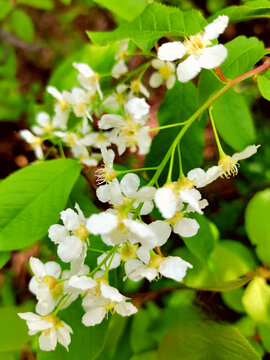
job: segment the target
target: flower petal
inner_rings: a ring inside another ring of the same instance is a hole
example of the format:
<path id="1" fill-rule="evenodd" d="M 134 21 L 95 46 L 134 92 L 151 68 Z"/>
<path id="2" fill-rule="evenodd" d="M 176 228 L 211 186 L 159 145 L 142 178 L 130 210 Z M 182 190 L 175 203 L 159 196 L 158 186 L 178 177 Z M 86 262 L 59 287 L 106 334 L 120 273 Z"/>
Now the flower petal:
<path id="1" fill-rule="evenodd" d="M 228 16 L 224 15 L 220 15 L 211 23 L 207 25 L 204 29 L 204 33 L 203 35 L 204 39 L 208 40 L 212 40 L 217 38 L 220 34 L 222 34 L 228 25 L 229 21 L 229 20 Z"/>
<path id="2" fill-rule="evenodd" d="M 156 237 L 156 246 L 161 246 L 165 244 L 170 236 L 171 232 L 171 228 L 169 224 L 163 221 L 159 220 L 152 222 L 149 226 L 151 230 L 155 233 Z"/>
<path id="3" fill-rule="evenodd" d="M 192 55 L 191 55 L 187 57 L 187 59 L 180 63 L 177 67 L 177 77 L 179 81 L 184 83 L 196 77 L 199 72 L 201 71 L 201 67 L 199 63 L 198 58 Z"/>
<path id="4" fill-rule="evenodd" d="M 164 187 L 163 188 L 159 188 L 156 192 L 155 197 L 155 203 L 163 217 L 169 219 L 173 217 L 176 211 L 177 203 L 177 197 L 173 192 L 171 189 Z"/>
<path id="5" fill-rule="evenodd" d="M 129 316 L 134 314 L 138 311 L 136 307 L 131 303 L 129 302 L 123 301 L 122 303 L 116 304 L 114 308 L 116 312 L 122 316 Z"/>
<path id="6" fill-rule="evenodd" d="M 164 44 L 159 47 L 157 55 L 159 59 L 169 61 L 174 61 L 174 60 L 182 58 L 185 54 L 186 52 L 186 48 L 182 43 L 178 41 L 173 41 L 175 42 L 169 42 Z"/>
<path id="7" fill-rule="evenodd" d="M 185 237 L 191 237 L 195 235 L 198 231 L 199 227 L 199 225 L 195 219 L 185 218 L 183 218 L 177 222 L 174 227 L 174 232 L 179 234 L 180 236 Z"/>
<path id="8" fill-rule="evenodd" d="M 64 226 L 67 228 L 65 229 L 71 230 L 73 231 L 78 229 L 80 225 L 80 223 L 78 215 L 75 211 L 71 209 L 67 209 L 67 210 L 61 212 L 61 221 L 62 219 Z"/>
<path id="9" fill-rule="evenodd" d="M 132 173 L 127 173 L 122 179 L 120 183 L 120 185 L 122 192 L 126 197 L 130 197 L 134 195 L 138 188 L 140 184 L 140 180 L 138 176 L 137 175 Z"/>
<path id="10" fill-rule="evenodd" d="M 165 277 L 173 279 L 177 281 L 181 281 L 184 277 L 186 274 L 187 268 L 192 268 L 192 265 L 185 261 L 179 257 L 175 257 L 171 256 L 167 258 L 160 264 L 159 271 Z"/>
<path id="11" fill-rule="evenodd" d="M 236 154 L 232 155 L 232 159 L 237 161 L 245 159 L 250 157 L 256 153 L 258 148 L 261 146 L 259 145 L 251 145 L 249 146 L 241 152 L 239 153 L 234 153 Z"/>
<path id="12" fill-rule="evenodd" d="M 209 47 L 205 48 L 202 55 L 199 56 L 198 62 L 200 66 L 201 67 L 207 69 L 212 69 L 221 65 L 224 60 L 226 59 L 228 52 L 226 48 L 223 45 L 219 44 L 220 45 L 216 45 Z"/>
<path id="13" fill-rule="evenodd" d="M 49 238 L 55 243 L 58 244 L 62 241 L 63 241 L 66 236 L 68 236 L 69 232 L 68 231 L 64 226 L 57 224 L 50 226 L 48 233 Z"/>
<path id="14" fill-rule="evenodd" d="M 81 240 L 78 237 L 72 236 L 68 237 L 64 240 L 64 241 L 59 244 L 57 251 L 58 255 L 63 262 L 69 262 L 79 257 L 81 253 L 82 249 L 82 244 Z"/>
<path id="15" fill-rule="evenodd" d="M 117 227 L 118 223 L 118 219 L 116 215 L 106 212 L 105 212 L 98 214 L 94 214 L 89 218 L 87 222 L 86 227 L 93 235 L 103 234 L 107 234 L 109 233 Z"/>
<path id="16" fill-rule="evenodd" d="M 82 319 L 82 323 L 86 326 L 93 326 L 101 323 L 106 314 L 106 311 L 104 307 L 94 307 L 96 308 L 92 308 L 86 312 Z"/>

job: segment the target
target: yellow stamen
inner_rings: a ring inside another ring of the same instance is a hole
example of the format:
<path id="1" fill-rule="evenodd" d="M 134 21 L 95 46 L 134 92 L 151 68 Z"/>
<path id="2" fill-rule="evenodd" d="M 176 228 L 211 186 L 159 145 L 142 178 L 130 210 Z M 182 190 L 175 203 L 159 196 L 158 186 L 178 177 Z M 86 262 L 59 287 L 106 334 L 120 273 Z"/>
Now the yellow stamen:
<path id="1" fill-rule="evenodd" d="M 212 44 L 211 41 L 207 40 L 204 39 L 201 33 L 196 35 L 190 36 L 190 37 L 185 39 L 183 43 L 185 45 L 186 49 L 186 53 L 189 55 L 193 55 L 197 56 L 201 55 L 206 47 Z"/>
<path id="2" fill-rule="evenodd" d="M 222 166 L 221 167 L 223 172 L 222 178 L 224 176 L 229 179 L 232 175 L 233 177 L 236 176 L 238 173 L 238 167 L 240 166 L 237 162 L 237 161 L 232 159 L 230 156 L 226 155 L 225 155 L 219 160 L 218 165 Z"/>

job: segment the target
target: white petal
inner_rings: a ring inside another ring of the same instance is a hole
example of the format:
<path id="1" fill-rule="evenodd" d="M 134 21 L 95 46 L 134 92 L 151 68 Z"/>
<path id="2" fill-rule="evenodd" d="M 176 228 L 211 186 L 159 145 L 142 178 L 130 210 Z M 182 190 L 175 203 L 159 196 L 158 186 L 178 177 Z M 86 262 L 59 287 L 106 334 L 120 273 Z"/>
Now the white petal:
<path id="1" fill-rule="evenodd" d="M 67 237 L 64 241 L 59 244 L 58 249 L 57 251 L 58 255 L 63 262 L 69 262 L 79 257 L 81 253 L 82 249 L 82 243 L 81 241 L 78 237 L 72 236 L 68 237 Z"/>
<path id="2" fill-rule="evenodd" d="M 148 115 L 150 110 L 150 106 L 146 103 L 145 99 L 135 97 L 128 101 L 125 105 L 125 109 L 129 114 L 133 115 L 135 119 L 139 119 L 143 116 Z"/>
<path id="3" fill-rule="evenodd" d="M 219 166 L 214 166 L 210 168 L 204 173 L 204 175 L 199 178 L 196 179 L 196 181 L 194 181 L 194 185 L 199 188 L 202 187 L 203 187 L 211 183 L 215 180 L 220 176 L 222 175 L 222 171 Z"/>
<path id="4" fill-rule="evenodd" d="M 155 198 L 155 203 L 163 217 L 169 219 L 173 217 L 176 211 L 177 201 L 177 197 L 170 188 L 162 187 L 164 188 L 160 188 L 156 191 Z"/>
<path id="5" fill-rule="evenodd" d="M 157 88 L 162 85 L 163 81 L 163 78 L 159 72 L 154 72 L 150 77 L 149 81 L 149 85 L 153 88 Z"/>
<path id="6" fill-rule="evenodd" d="M 96 191 L 96 194 L 99 200 L 104 203 L 108 202 L 111 198 L 111 195 L 110 188 L 109 184 L 105 184 L 98 187 Z"/>
<path id="7" fill-rule="evenodd" d="M 86 326 L 93 326 L 101 323 L 106 314 L 106 311 L 104 307 L 96 307 L 98 308 L 93 308 L 87 311 L 83 317 L 82 319 L 82 323 Z"/>
<path id="8" fill-rule="evenodd" d="M 56 332 L 55 330 L 51 328 L 49 331 L 45 332 L 42 333 L 39 338 L 39 346 L 41 350 L 46 351 L 50 351 L 55 349 L 56 348 L 57 340 Z"/>
<path id="9" fill-rule="evenodd" d="M 177 67 L 177 77 L 179 81 L 184 83 L 196 77 L 199 72 L 201 71 L 201 67 L 199 63 L 198 58 L 192 55 L 189 55 L 187 59 L 180 63 Z"/>
<path id="10" fill-rule="evenodd" d="M 185 218 L 183 218 L 177 222 L 174 227 L 174 232 L 179 234 L 180 236 L 185 237 L 191 237 L 195 235 L 198 231 L 199 227 L 199 225 L 195 219 Z"/>
<path id="11" fill-rule="evenodd" d="M 57 338 L 58 342 L 66 348 L 67 351 L 68 349 L 68 345 L 70 344 L 71 340 L 70 334 L 66 327 L 62 326 L 61 326 L 57 329 L 56 334 L 57 332 Z"/>
<path id="12" fill-rule="evenodd" d="M 222 62 L 226 59 L 228 52 L 226 48 L 223 45 L 219 44 L 220 45 L 216 45 L 209 47 L 205 48 L 202 55 L 200 55 L 198 60 L 200 67 L 207 69 L 212 69 L 221 65 Z"/>
<path id="13" fill-rule="evenodd" d="M 97 214 L 93 214 L 88 220 L 86 226 L 90 233 L 94 235 L 103 234 L 108 234 L 118 226 L 118 219 L 116 215 L 106 212 L 102 212 L 104 213 Z"/>
<path id="14" fill-rule="evenodd" d="M 199 200 L 201 199 L 201 196 L 197 189 L 191 189 L 189 190 L 181 190 L 180 193 L 180 198 L 182 202 L 189 204 L 192 209 L 200 214 L 202 214 L 203 213 L 200 208 L 198 201 Z M 197 198 L 199 195 L 199 199 L 197 199 Z M 197 194 L 198 196 L 196 196 Z"/>
<path id="15" fill-rule="evenodd" d="M 110 192 L 110 197 L 111 203 L 115 206 L 119 206 L 123 204 L 123 197 L 121 193 L 121 190 L 119 182 L 115 177 L 109 184 L 108 183 Z"/>
<path id="16" fill-rule="evenodd" d="M 50 118 L 49 114 L 48 114 L 45 112 L 41 112 L 37 114 L 37 118 L 36 120 L 38 124 L 42 127 L 45 127 L 49 125 L 50 123 Z"/>
<path id="17" fill-rule="evenodd" d="M 201 178 L 205 175 L 205 171 L 203 169 L 199 168 L 195 168 L 195 169 L 190 170 L 187 175 L 187 178 L 191 180 L 196 180 Z"/>
<path id="18" fill-rule="evenodd" d="M 35 275 L 34 277 L 32 277 L 30 281 L 28 287 L 29 285 L 29 289 L 35 296 L 37 293 L 37 289 L 38 285 L 37 278 Z"/>
<path id="19" fill-rule="evenodd" d="M 174 84 L 175 84 L 176 78 L 175 74 L 171 75 L 166 81 L 166 85 L 167 89 L 169 89 L 173 88 Z"/>
<path id="20" fill-rule="evenodd" d="M 82 74 L 86 77 L 90 77 L 95 75 L 94 71 L 92 70 L 88 64 L 82 63 L 74 63 L 72 64 L 74 68 L 75 68 Z"/>
<path id="21" fill-rule="evenodd" d="M 81 276 L 73 275 L 68 282 L 68 285 L 74 288 L 84 291 L 86 291 L 96 286 L 97 285 L 96 281 L 89 277 L 85 276 Z"/>
<path id="22" fill-rule="evenodd" d="M 52 312 L 55 307 L 56 303 L 56 301 L 52 298 L 48 299 L 47 297 L 46 301 L 38 301 L 38 302 L 35 309 L 37 313 L 43 316 L 48 314 Z"/>
<path id="23" fill-rule="evenodd" d="M 115 253 L 113 259 L 111 259 L 111 257 L 105 262 L 107 263 L 103 265 L 102 264 L 101 269 L 105 271 L 107 269 L 105 268 L 109 266 L 110 263 L 110 269 L 113 269 L 118 267 L 119 266 L 121 262 L 120 258 L 120 254 L 119 253 Z M 97 259 L 97 264 L 99 264 L 104 260 L 107 255 L 105 252 L 104 254 L 100 255 Z"/>
<path id="24" fill-rule="evenodd" d="M 122 316 L 128 316 L 132 315 L 138 311 L 137 309 L 132 303 L 124 301 L 118 304 L 116 304 L 114 308 L 116 312 Z"/>
<path id="25" fill-rule="evenodd" d="M 100 290 L 103 297 L 108 299 L 112 301 L 113 302 L 120 302 L 124 300 L 125 298 L 117 289 L 113 287 L 102 282 L 100 282 Z"/>
<path id="26" fill-rule="evenodd" d="M 221 15 L 211 23 L 207 25 L 204 29 L 204 33 L 203 35 L 204 39 L 208 40 L 212 40 L 217 38 L 220 34 L 222 34 L 228 25 L 229 21 L 229 18 L 225 15 Z"/>
<path id="27" fill-rule="evenodd" d="M 134 195 L 134 194 L 137 190 L 140 184 L 140 180 L 138 176 L 136 174 L 130 173 L 128 174 L 126 174 L 122 179 L 120 183 L 120 185 L 122 192 L 126 197 L 130 197 Z"/>
<path id="28" fill-rule="evenodd" d="M 154 199 L 156 191 L 156 188 L 154 187 L 148 186 L 144 186 L 137 191 L 136 196 L 137 201 L 140 202 L 149 201 Z"/>
<path id="29" fill-rule="evenodd" d="M 44 264 L 37 258 L 31 257 L 29 262 L 30 264 L 30 266 L 33 272 L 36 277 L 43 277 L 47 275 Z"/>
<path id="30" fill-rule="evenodd" d="M 151 249 L 155 247 L 155 243 L 156 241 L 155 237 L 155 233 L 151 230 L 149 226 L 138 221 L 128 220 L 130 219 L 125 219 L 121 221 L 123 222 L 123 223 L 130 231 L 130 240 L 132 244 L 140 242 L 145 248 Z"/>
<path id="31" fill-rule="evenodd" d="M 260 147 L 260 145 L 256 146 L 257 145 L 251 145 L 249 146 L 241 152 L 239 153 L 235 153 L 232 157 L 232 159 L 237 161 L 245 159 L 250 157 L 256 153 L 258 148 Z"/>
<path id="32" fill-rule="evenodd" d="M 186 274 L 187 268 L 192 268 L 192 265 L 185 261 L 179 257 L 173 257 L 171 256 L 167 258 L 160 264 L 159 271 L 165 277 L 173 279 L 177 281 L 181 281 L 184 277 Z"/>
<path id="33" fill-rule="evenodd" d="M 148 126 L 144 126 L 140 128 L 137 134 L 137 139 L 139 150 L 139 155 L 144 155 L 148 153 L 150 148 L 151 142 L 151 138 L 149 132 L 149 128 Z"/>
<path id="34" fill-rule="evenodd" d="M 143 204 L 143 205 L 140 211 L 140 215 L 147 215 L 151 213 L 154 207 L 154 205 L 152 201 L 145 201 Z M 133 203 L 133 207 L 136 208 L 139 204 L 139 202 L 137 201 Z M 136 202 L 136 206 L 135 204 Z"/>
<path id="35" fill-rule="evenodd" d="M 62 241 L 63 241 L 66 236 L 68 236 L 69 232 L 68 231 L 64 226 L 57 224 L 50 226 L 48 233 L 49 238 L 55 243 L 58 244 Z"/>
<path id="36" fill-rule="evenodd" d="M 159 59 L 153 59 L 151 63 L 152 67 L 156 69 L 159 69 L 164 67 L 166 63 L 163 61 Z"/>
<path id="37" fill-rule="evenodd" d="M 150 252 L 147 248 L 146 250 L 143 246 L 141 246 L 137 249 L 136 253 L 138 257 L 143 263 L 148 264 L 150 260 Z"/>
<path id="38" fill-rule="evenodd" d="M 45 264 L 45 269 L 47 273 L 49 276 L 53 276 L 56 280 L 57 279 L 60 277 L 61 271 L 61 266 L 57 263 L 53 261 L 50 261 Z"/>
<path id="39" fill-rule="evenodd" d="M 156 237 L 156 246 L 161 246 L 165 244 L 170 236 L 171 232 L 171 228 L 169 224 L 163 221 L 159 220 L 152 222 L 149 226 L 151 230 L 155 233 Z"/>
<path id="40" fill-rule="evenodd" d="M 73 231 L 78 229 L 80 225 L 80 223 L 78 215 L 75 211 L 71 209 L 67 209 L 67 210 L 61 212 L 61 218 L 65 227 L 69 230 L 73 230 Z"/>
<path id="41" fill-rule="evenodd" d="M 157 55 L 159 59 L 169 61 L 174 61 L 174 60 L 182 58 L 185 54 L 186 52 L 186 48 L 182 43 L 178 41 L 173 41 L 175 42 L 169 42 L 164 44 L 159 47 Z"/>
<path id="42" fill-rule="evenodd" d="M 52 86 L 48 86 L 46 89 L 49 94 L 53 96 L 53 97 L 59 101 L 60 101 L 64 98 L 62 98 L 62 94 L 54 87 Z"/>
<path id="43" fill-rule="evenodd" d="M 107 130 L 113 128 L 120 128 L 124 126 L 125 125 L 125 121 L 122 116 L 118 115 L 110 114 L 106 114 L 102 116 L 98 123 L 98 127 L 101 129 Z"/>
<path id="44" fill-rule="evenodd" d="M 40 316 L 35 314 L 31 312 L 26 312 L 24 313 L 18 313 L 18 316 L 23 319 L 27 321 L 34 322 L 39 321 L 41 320 Z"/>

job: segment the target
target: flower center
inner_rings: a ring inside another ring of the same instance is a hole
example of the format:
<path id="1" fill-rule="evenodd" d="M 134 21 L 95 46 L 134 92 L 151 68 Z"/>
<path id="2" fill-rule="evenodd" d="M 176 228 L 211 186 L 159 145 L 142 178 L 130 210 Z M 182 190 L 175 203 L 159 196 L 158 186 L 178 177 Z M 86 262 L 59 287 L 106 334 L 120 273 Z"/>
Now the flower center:
<path id="1" fill-rule="evenodd" d="M 73 146 L 75 145 L 75 138 L 73 134 L 72 133 L 68 133 L 67 135 L 66 133 L 66 138 L 65 140 L 68 145 Z"/>
<path id="2" fill-rule="evenodd" d="M 107 139 L 104 135 L 100 133 L 97 137 L 96 140 L 96 142 L 103 142 L 107 141 Z"/>
<path id="3" fill-rule="evenodd" d="M 187 54 L 190 55 L 200 56 L 203 52 L 206 47 L 212 44 L 209 40 L 205 40 L 202 35 L 203 34 L 196 34 L 198 35 L 189 36 L 191 37 L 185 39 L 183 43 L 185 45 Z"/>
<path id="4" fill-rule="evenodd" d="M 150 260 L 148 266 L 148 267 L 158 269 L 160 265 L 164 260 L 164 258 L 159 255 L 154 255 Z"/>
<path id="5" fill-rule="evenodd" d="M 230 156 L 226 155 L 219 160 L 218 165 L 221 166 L 223 173 L 221 177 L 226 176 L 224 177 L 229 178 L 232 176 L 234 177 L 235 176 L 238 174 L 238 167 L 240 166 L 237 162 L 237 161 L 232 159 Z"/>
<path id="6" fill-rule="evenodd" d="M 85 114 L 87 108 L 87 104 L 81 102 L 76 105 L 75 106 L 77 112 L 81 114 Z"/>
<path id="7" fill-rule="evenodd" d="M 36 135 L 33 139 L 32 143 L 31 144 L 33 147 L 40 146 L 42 145 L 43 141 L 40 137 L 36 137 Z"/>
<path id="8" fill-rule="evenodd" d="M 137 93 L 141 92 L 140 91 L 140 87 L 141 83 L 139 80 L 133 80 L 132 82 L 131 80 L 131 85 L 130 87 L 132 92 Z"/>
<path id="9" fill-rule="evenodd" d="M 177 181 L 177 186 L 179 189 L 180 190 L 186 189 L 189 190 L 193 188 L 193 182 L 189 179 L 185 177 L 183 178 L 179 178 L 178 183 Z"/>
<path id="10" fill-rule="evenodd" d="M 64 111 L 68 108 L 68 103 L 64 100 L 62 100 L 58 102 L 61 110 Z"/>
<path id="11" fill-rule="evenodd" d="M 166 64 L 161 68 L 160 67 L 159 72 L 163 78 L 164 79 L 166 80 L 171 76 L 172 72 L 171 68 Z"/>
<path id="12" fill-rule="evenodd" d="M 171 219 L 166 219 L 165 221 L 169 223 L 172 227 L 173 226 L 180 220 L 184 217 L 184 213 L 181 211 L 180 211 L 176 213 L 175 214 Z"/>
<path id="13" fill-rule="evenodd" d="M 138 244 L 133 245 L 128 242 L 126 242 L 122 247 L 118 249 L 118 251 L 120 254 L 120 258 L 121 260 L 126 262 L 127 260 L 137 258 L 136 251 L 138 248 Z"/>
<path id="14" fill-rule="evenodd" d="M 97 182 L 96 180 L 97 185 L 102 185 L 100 184 L 108 183 L 117 176 L 117 174 L 116 170 L 112 169 L 109 173 L 108 170 L 106 163 L 105 166 L 101 168 L 96 170 L 95 173 L 97 177 Z"/>
<path id="15" fill-rule="evenodd" d="M 130 145 L 134 144 L 135 141 L 136 143 L 137 128 L 138 128 L 137 124 L 136 124 L 130 120 L 127 120 L 125 127 L 121 131 L 124 136 L 125 140 L 126 141 L 128 145 Z"/>
<path id="16" fill-rule="evenodd" d="M 52 323 L 55 329 L 57 329 L 63 326 L 62 321 L 57 317 L 53 314 L 48 314 L 42 317 L 43 321 L 44 320 Z M 47 329 L 46 331 L 45 329 L 45 334 L 48 335 L 48 333 L 46 334 Z M 50 330 L 49 328 L 48 330 Z"/>
<path id="17" fill-rule="evenodd" d="M 126 103 L 127 99 L 126 95 L 123 93 L 117 93 L 116 95 L 116 99 L 119 104 L 122 105 L 125 103 Z"/>
<path id="18" fill-rule="evenodd" d="M 44 127 L 44 132 L 48 134 L 50 134 L 54 129 L 54 127 L 50 124 Z"/>
<path id="19" fill-rule="evenodd" d="M 47 274 L 41 282 L 46 283 L 50 291 L 52 297 L 56 300 L 63 294 L 63 285 L 62 283 L 58 283 L 56 279 L 53 277 L 48 275 Z M 38 279 L 37 281 L 39 282 Z"/>
<path id="20" fill-rule="evenodd" d="M 88 237 L 90 234 L 86 228 L 85 226 L 81 225 L 80 226 L 77 230 L 76 229 L 75 235 L 80 238 L 81 241 L 85 241 Z"/>

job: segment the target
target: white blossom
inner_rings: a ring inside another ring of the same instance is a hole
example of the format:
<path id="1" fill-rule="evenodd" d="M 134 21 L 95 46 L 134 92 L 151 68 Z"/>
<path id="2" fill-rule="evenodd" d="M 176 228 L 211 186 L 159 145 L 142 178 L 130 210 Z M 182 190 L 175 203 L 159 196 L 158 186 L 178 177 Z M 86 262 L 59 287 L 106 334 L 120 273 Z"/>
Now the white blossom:
<path id="1" fill-rule="evenodd" d="M 34 151 L 35 155 L 37 159 L 43 159 L 44 154 L 43 153 L 42 146 L 43 141 L 40 137 L 36 136 L 31 132 L 28 130 L 21 130 L 20 129 L 19 134 L 26 142 L 30 144 Z"/>
<path id="2" fill-rule="evenodd" d="M 210 41 L 217 38 L 227 27 L 229 20 L 228 16 L 222 15 L 206 26 L 203 33 L 199 33 L 191 36 L 183 41 L 183 43 L 178 41 L 164 44 L 158 49 L 158 58 L 162 60 L 171 61 L 182 58 L 187 54 L 187 58 L 180 63 L 177 67 L 177 76 L 179 81 L 186 82 L 192 79 L 200 72 L 202 68 L 208 69 L 212 69 L 221 65 L 221 63 L 227 58 L 227 50 L 222 44 L 215 45 Z"/>
<path id="3" fill-rule="evenodd" d="M 70 334 L 74 333 L 69 325 L 68 325 L 53 314 L 48 314 L 44 316 L 40 316 L 30 312 L 25 313 L 18 313 L 19 316 L 26 321 L 29 330 L 28 335 L 34 335 L 41 331 L 41 335 L 39 337 L 39 345 L 40 349 L 44 351 L 48 351 L 55 350 L 58 341 L 62 345 L 68 350 L 68 346 L 71 340 Z"/>
<path id="4" fill-rule="evenodd" d="M 54 107 L 55 113 L 54 118 L 53 116 L 52 124 L 55 128 L 59 128 L 62 130 L 66 130 L 67 128 L 67 123 L 70 112 L 70 110 L 68 102 L 64 99 L 63 95 L 64 94 L 60 92 L 53 86 L 48 86 L 46 89 L 48 93 L 54 97 L 57 100 Z"/>
<path id="5" fill-rule="evenodd" d="M 90 92 L 90 96 L 96 92 L 98 93 L 100 98 L 102 99 L 103 95 L 101 91 L 99 82 L 100 78 L 100 75 L 94 72 L 88 64 L 82 63 L 73 63 L 73 67 L 77 69 L 79 73 L 77 78 L 79 82 L 84 88 Z"/>
<path id="6" fill-rule="evenodd" d="M 159 70 L 154 72 L 153 73 L 149 79 L 149 83 L 151 87 L 156 88 L 160 86 L 165 82 L 167 89 L 171 89 L 174 85 L 176 79 L 175 72 L 175 65 L 171 62 L 166 62 L 162 60 L 158 59 L 154 59 L 153 61 L 152 59 L 152 65 L 154 69 Z"/>

